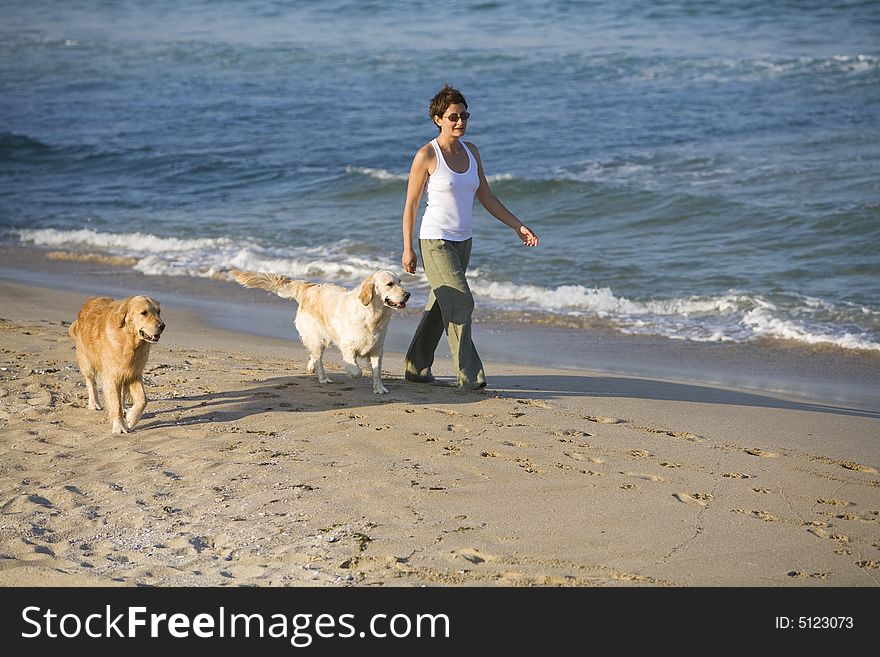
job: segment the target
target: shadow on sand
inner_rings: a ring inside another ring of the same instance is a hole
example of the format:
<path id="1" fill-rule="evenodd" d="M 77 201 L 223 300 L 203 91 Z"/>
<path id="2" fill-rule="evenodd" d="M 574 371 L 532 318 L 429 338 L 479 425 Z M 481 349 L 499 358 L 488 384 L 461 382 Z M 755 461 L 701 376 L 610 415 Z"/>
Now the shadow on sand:
<path id="1" fill-rule="evenodd" d="M 268 412 L 315 412 L 361 408 L 399 403 L 422 404 L 453 404 L 470 403 L 488 395 L 544 400 L 578 397 L 592 397 L 670 401 L 783 409 L 880 419 L 879 411 L 780 398 L 767 394 L 718 388 L 703 385 L 611 376 L 555 375 L 497 376 L 491 378 L 489 388 L 475 392 L 461 392 L 451 387 L 452 380 L 439 379 L 434 384 L 416 384 L 407 382 L 401 377 L 383 377 L 390 392 L 386 395 L 373 395 L 368 376 L 352 382 L 337 374 L 338 383 L 321 385 L 310 375 L 271 378 L 242 389 L 186 396 L 174 399 L 176 406 L 170 409 L 146 414 L 144 428 L 157 428 L 234 421 Z M 298 389 L 309 389 L 308 400 L 296 395 Z M 176 415 L 178 419 L 170 420 L 168 415 Z"/>
<path id="2" fill-rule="evenodd" d="M 399 377 L 383 376 L 383 382 L 389 390 L 389 394 L 379 395 L 373 393 L 369 375 L 357 380 L 350 380 L 343 374 L 336 373 L 332 384 L 319 384 L 313 375 L 278 377 L 263 380 L 243 389 L 184 396 L 169 400 L 176 405 L 166 410 L 150 412 L 149 406 L 142 419 L 142 428 L 157 428 L 178 427 L 199 424 L 231 422 L 268 412 L 319 412 L 331 410 L 359 409 L 398 403 L 426 404 L 437 403 L 449 404 L 474 402 L 474 394 L 460 392 L 441 382 L 430 384 L 412 384 Z M 308 400 L 296 394 L 299 389 L 308 390 Z M 178 419 L 169 419 L 173 415 Z"/>
<path id="3" fill-rule="evenodd" d="M 525 377 L 494 376 L 490 383 L 493 389 L 502 389 L 527 398 L 546 400 L 569 397 L 601 397 L 654 400 L 772 408 L 836 414 L 870 418 L 880 418 L 880 411 L 806 401 L 779 398 L 767 393 L 741 391 L 696 384 L 612 376 L 566 375 L 533 375 Z"/>

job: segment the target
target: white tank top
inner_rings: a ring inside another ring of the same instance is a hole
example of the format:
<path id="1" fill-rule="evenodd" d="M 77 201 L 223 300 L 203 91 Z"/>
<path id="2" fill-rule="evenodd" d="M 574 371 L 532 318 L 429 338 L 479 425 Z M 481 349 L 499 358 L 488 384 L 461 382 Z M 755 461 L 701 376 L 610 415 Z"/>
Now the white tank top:
<path id="1" fill-rule="evenodd" d="M 465 173 L 458 173 L 450 169 L 445 160 L 436 139 L 430 142 L 436 154 L 437 164 L 434 173 L 430 175 L 426 185 L 427 205 L 421 221 L 419 239 L 442 239 L 452 241 L 464 241 L 471 238 L 473 234 L 472 212 L 474 195 L 479 186 L 478 166 L 470 148 L 461 142 L 468 156 L 469 166 Z"/>

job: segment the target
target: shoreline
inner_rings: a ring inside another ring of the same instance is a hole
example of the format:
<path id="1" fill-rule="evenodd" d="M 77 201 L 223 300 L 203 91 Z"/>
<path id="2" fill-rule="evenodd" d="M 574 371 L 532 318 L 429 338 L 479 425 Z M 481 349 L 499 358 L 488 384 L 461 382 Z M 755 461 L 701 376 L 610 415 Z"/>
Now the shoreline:
<path id="1" fill-rule="evenodd" d="M 679 341 L 660 336 L 631 335 L 603 327 L 574 328 L 541 322 L 501 321 L 485 314 L 477 304 L 473 337 L 484 360 L 585 372 L 596 372 L 700 383 L 788 395 L 799 399 L 853 406 L 865 410 L 880 410 L 880 354 L 766 340 L 754 343 L 714 343 Z M 141 275 L 125 264 L 94 260 L 50 260 L 45 250 L 0 246 L 0 280 L 80 293 L 85 297 L 100 294 L 119 297 L 141 292 L 195 312 L 206 323 L 217 328 L 300 344 L 293 323 L 296 304 L 259 291 L 247 290 L 230 281 L 201 278 Z M 406 311 L 394 313 L 386 342 L 386 353 L 404 354 L 419 318 L 422 300 L 417 298 Z M 437 353 L 438 365 L 450 357 L 445 339 L 441 339 Z"/>

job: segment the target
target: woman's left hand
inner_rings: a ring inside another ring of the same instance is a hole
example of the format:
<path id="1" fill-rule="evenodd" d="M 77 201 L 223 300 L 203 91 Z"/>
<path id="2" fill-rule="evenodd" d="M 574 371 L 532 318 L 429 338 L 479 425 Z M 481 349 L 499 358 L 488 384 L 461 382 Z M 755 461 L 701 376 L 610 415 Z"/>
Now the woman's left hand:
<path id="1" fill-rule="evenodd" d="M 537 246 L 539 242 L 538 236 L 526 225 L 521 225 L 517 233 L 525 246 Z"/>

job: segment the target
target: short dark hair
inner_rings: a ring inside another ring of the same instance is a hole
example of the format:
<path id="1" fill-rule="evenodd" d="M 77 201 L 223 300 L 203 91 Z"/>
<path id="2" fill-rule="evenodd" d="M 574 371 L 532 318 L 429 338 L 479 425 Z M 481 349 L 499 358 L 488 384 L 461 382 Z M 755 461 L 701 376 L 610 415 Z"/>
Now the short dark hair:
<path id="1" fill-rule="evenodd" d="M 467 108 L 467 103 L 462 93 L 447 83 L 432 99 L 429 106 L 429 116 L 433 122 L 434 116 L 442 117 L 450 105 L 457 104 L 463 104 Z"/>

